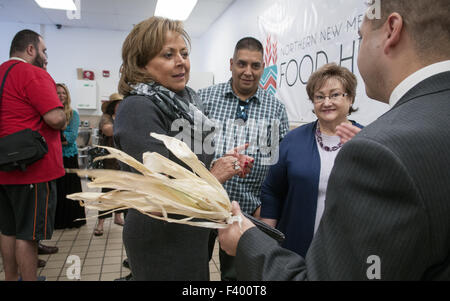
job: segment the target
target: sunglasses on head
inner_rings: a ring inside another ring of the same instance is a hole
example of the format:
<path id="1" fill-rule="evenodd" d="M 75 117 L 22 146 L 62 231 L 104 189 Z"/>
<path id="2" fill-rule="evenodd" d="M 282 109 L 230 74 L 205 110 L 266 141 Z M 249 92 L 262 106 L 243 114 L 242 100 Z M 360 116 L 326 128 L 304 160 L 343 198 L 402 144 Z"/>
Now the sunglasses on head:
<path id="1" fill-rule="evenodd" d="M 236 115 L 236 120 L 243 120 L 245 123 L 248 119 L 248 110 L 249 104 L 250 103 L 239 100 L 238 109 Z"/>

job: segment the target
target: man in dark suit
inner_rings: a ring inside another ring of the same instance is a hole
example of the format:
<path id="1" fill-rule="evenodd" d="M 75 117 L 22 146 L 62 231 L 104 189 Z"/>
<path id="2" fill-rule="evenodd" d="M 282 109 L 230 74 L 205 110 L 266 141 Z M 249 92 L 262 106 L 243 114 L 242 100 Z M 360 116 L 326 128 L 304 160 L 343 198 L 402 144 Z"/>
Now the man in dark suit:
<path id="1" fill-rule="evenodd" d="M 368 96 L 391 105 L 391 110 L 361 132 L 344 146 L 337 157 L 328 185 L 325 211 L 321 224 L 305 259 L 279 247 L 276 242 L 266 236 L 245 219 L 241 228 L 236 224 L 226 230 L 221 230 L 219 237 L 222 248 L 236 257 L 238 279 L 245 280 L 450 280 L 450 120 L 450 25 L 448 15 L 450 4 L 449 0 L 380 0 L 381 4 L 381 19 L 369 19 L 368 13 L 360 29 L 361 41 L 358 65 L 365 82 Z M 233 214 L 240 215 L 239 206 L 233 202 Z"/>

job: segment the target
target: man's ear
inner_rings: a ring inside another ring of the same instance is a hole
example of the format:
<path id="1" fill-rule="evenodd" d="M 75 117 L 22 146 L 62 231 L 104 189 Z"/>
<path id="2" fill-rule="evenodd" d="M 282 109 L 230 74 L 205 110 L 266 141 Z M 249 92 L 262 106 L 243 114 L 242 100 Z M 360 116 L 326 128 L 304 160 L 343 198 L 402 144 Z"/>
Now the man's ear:
<path id="1" fill-rule="evenodd" d="M 392 13 L 385 22 L 384 27 L 385 32 L 386 36 L 386 41 L 384 44 L 384 53 L 387 54 L 394 48 L 398 45 L 401 40 L 402 34 L 404 34 L 404 21 L 401 15 L 397 13 Z"/>
<path id="2" fill-rule="evenodd" d="M 232 71 L 233 62 L 233 58 L 231 58 L 230 61 L 230 71 Z"/>
<path id="3" fill-rule="evenodd" d="M 29 44 L 26 49 L 26 54 L 31 57 L 34 57 L 35 52 L 37 51 L 33 44 Z"/>

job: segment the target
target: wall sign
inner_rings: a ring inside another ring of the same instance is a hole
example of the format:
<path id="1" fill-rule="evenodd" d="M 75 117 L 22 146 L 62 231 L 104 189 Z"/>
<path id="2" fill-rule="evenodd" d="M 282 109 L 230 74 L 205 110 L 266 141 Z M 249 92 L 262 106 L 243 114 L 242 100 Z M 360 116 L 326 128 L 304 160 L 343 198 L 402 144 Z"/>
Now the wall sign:
<path id="1" fill-rule="evenodd" d="M 85 70 L 87 71 L 83 71 L 83 79 L 88 80 L 94 80 L 95 78 L 94 72 L 92 71 Z"/>
<path id="2" fill-rule="evenodd" d="M 358 31 L 364 19 L 364 15 L 368 8 L 364 2 L 359 0 L 336 0 L 331 3 L 329 0 L 279 0 L 258 18 L 260 38 L 265 48 L 265 62 L 266 68 L 261 81 L 261 86 L 277 96 L 286 106 L 290 122 L 310 122 L 317 119 L 313 112 L 313 106 L 306 93 L 306 84 L 311 74 L 326 63 L 334 62 L 349 69 L 357 76 L 358 80 L 357 94 L 354 107 L 360 110 L 350 117 L 365 125 L 374 121 L 388 109 L 387 105 L 371 100 L 366 96 L 364 84 L 357 66 L 357 57 L 360 43 Z"/>

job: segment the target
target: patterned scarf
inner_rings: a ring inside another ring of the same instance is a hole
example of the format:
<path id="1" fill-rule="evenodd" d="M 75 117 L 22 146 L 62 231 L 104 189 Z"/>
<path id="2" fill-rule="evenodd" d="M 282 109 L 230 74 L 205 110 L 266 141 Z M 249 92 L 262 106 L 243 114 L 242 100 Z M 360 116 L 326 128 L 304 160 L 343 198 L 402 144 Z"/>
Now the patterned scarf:
<path id="1" fill-rule="evenodd" d="M 195 135 L 201 133 L 204 140 L 210 133 L 214 132 L 215 127 L 213 122 L 206 117 L 203 113 L 203 105 L 196 92 L 187 86 L 181 93 L 175 93 L 160 85 L 154 82 L 145 84 L 141 83 L 131 86 L 133 89 L 130 95 L 136 95 L 145 96 L 156 104 L 172 122 L 181 119 L 187 120 L 191 126 L 194 136 L 192 137 L 199 137 Z"/>

